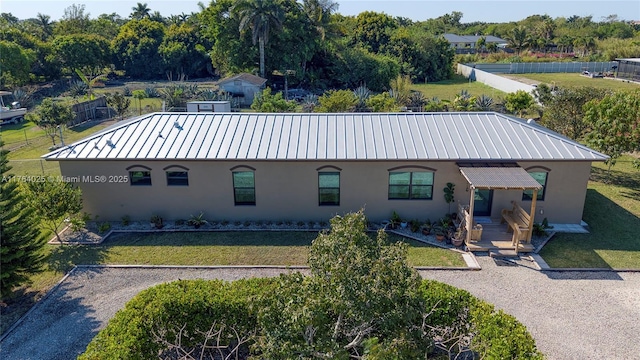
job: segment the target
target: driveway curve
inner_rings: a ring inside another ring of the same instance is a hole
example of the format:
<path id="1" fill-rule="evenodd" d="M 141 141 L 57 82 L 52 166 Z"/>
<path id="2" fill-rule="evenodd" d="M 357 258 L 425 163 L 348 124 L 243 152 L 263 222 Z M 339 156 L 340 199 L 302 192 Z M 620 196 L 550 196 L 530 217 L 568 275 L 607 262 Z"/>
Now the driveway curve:
<path id="1" fill-rule="evenodd" d="M 539 348 L 550 359 L 635 359 L 640 353 L 640 344 L 637 340 L 640 329 L 640 273 L 588 272 L 540 272 L 525 266 L 497 266 L 490 258 L 479 258 L 482 271 L 420 270 L 422 277 L 438 280 L 465 289 L 511 314 L 525 324 L 536 340 Z M 85 348 L 98 331 L 105 327 L 108 321 L 126 302 L 143 289 L 171 280 L 196 278 L 233 280 L 250 277 L 276 276 L 289 270 L 273 268 L 94 268 L 80 267 L 74 271 L 42 301 L 35 306 L 0 344 L 0 356 L 4 359 L 75 359 Z"/>

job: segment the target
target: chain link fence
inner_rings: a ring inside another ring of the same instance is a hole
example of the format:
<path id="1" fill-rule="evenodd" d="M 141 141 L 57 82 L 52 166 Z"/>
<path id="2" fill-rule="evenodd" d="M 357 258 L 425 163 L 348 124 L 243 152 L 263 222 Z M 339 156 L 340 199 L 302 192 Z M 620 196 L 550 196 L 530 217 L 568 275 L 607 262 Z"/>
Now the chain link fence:
<path id="1" fill-rule="evenodd" d="M 26 175 L 57 176 L 61 174 L 58 162 L 56 161 L 46 161 L 42 159 L 16 159 L 14 160 L 9 160 L 9 164 L 12 168 L 9 173 L 17 176 Z"/>

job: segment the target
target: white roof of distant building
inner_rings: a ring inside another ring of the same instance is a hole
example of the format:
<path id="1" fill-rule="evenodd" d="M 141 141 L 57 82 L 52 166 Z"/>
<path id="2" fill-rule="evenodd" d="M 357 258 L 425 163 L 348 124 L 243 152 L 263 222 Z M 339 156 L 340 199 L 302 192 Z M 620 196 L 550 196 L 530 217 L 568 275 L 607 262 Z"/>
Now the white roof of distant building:
<path id="1" fill-rule="evenodd" d="M 289 161 L 312 160 L 498 160 L 502 161 L 539 160 L 605 161 L 608 157 L 534 123 L 494 112 L 443 112 L 439 113 L 196 113 L 155 113 L 125 121 L 77 142 L 42 156 L 48 160 L 157 160 L 166 159 L 189 160 L 285 160 Z"/>

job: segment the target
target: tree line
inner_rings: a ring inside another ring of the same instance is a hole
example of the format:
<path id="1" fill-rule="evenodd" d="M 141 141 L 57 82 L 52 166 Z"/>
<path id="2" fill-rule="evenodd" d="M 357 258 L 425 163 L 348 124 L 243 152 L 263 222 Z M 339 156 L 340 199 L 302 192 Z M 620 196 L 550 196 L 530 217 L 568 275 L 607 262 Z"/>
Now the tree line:
<path id="1" fill-rule="evenodd" d="M 639 26 L 619 20 L 614 14 L 598 22 L 589 17 L 552 18 L 546 15 L 532 15 L 518 22 L 502 23 L 461 23 L 463 15 L 460 11 L 419 22 L 367 10 L 353 17 L 339 14 L 337 3 L 326 0 L 213 0 L 206 6 L 200 2 L 198 12 L 163 17 L 144 3 L 136 3 L 128 19 L 113 13 L 92 18 L 83 5 L 73 5 L 67 8 L 59 21 L 52 21 L 50 16 L 39 13 L 36 18 L 20 20 L 8 12 L 0 14 L 0 86 L 11 87 L 73 75 L 79 70 L 85 73 L 117 72 L 133 79 L 185 79 L 248 72 L 271 78 L 276 74 L 286 74 L 293 83 L 316 89 L 334 89 L 355 88 L 363 84 L 375 91 L 385 90 L 390 81 L 399 75 L 407 76 L 414 82 L 438 81 L 451 77 L 454 54 L 449 44 L 440 35 L 444 33 L 494 35 L 508 40 L 511 48 L 519 53 L 524 50 L 574 52 L 580 55 L 593 55 L 600 48 L 608 51 L 604 56 L 640 56 Z M 480 38 L 478 46 L 483 50 L 495 50 Z"/>

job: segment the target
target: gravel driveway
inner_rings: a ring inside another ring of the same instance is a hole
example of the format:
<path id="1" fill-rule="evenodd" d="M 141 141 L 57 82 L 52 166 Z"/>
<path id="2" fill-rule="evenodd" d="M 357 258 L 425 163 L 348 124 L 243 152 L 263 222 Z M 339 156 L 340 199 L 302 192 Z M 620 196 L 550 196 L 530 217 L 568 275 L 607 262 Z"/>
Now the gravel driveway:
<path id="1" fill-rule="evenodd" d="M 439 280 L 467 290 L 513 315 L 526 325 L 535 338 L 540 349 L 551 359 L 635 359 L 640 353 L 640 344 L 637 340 L 640 333 L 640 273 L 580 272 L 538 272 L 525 266 L 513 267 L 496 266 L 490 258 L 479 258 L 482 271 L 419 271 L 423 277 Z M 276 269 L 223 268 L 215 269 L 155 268 L 78 268 L 44 300 L 36 305 L 20 325 L 0 343 L 0 354 L 3 359 L 73 359 L 84 350 L 92 338 L 125 303 L 141 290 L 166 281 L 195 278 L 232 280 L 256 276 L 274 276 L 286 270 Z"/>

